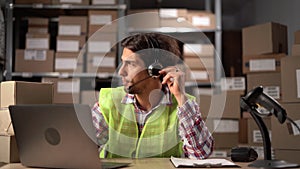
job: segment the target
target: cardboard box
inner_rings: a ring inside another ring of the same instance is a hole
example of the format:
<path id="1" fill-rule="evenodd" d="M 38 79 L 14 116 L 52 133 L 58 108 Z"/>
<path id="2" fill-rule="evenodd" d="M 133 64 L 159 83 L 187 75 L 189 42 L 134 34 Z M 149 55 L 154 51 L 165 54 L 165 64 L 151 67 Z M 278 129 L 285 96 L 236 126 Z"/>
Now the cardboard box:
<path id="1" fill-rule="evenodd" d="M 7 107 L 10 105 L 23 104 L 52 104 L 53 98 L 53 84 L 49 83 L 30 82 L 16 81 L 4 81 L 2 82 L 1 83 L 1 106 L 2 108 Z"/>
<path id="2" fill-rule="evenodd" d="M 28 28 L 27 32 L 31 34 L 47 34 L 48 32 L 48 27 L 28 27 Z"/>
<path id="3" fill-rule="evenodd" d="M 179 29 L 183 28 L 187 29 L 185 28 L 195 29 L 195 27 L 188 22 L 186 18 L 181 17 L 179 18 L 160 18 L 159 23 L 159 27 L 163 30 L 168 30 L 172 31 L 175 30 L 175 32 L 177 28 Z"/>
<path id="4" fill-rule="evenodd" d="M 187 17 L 187 13 L 188 13 L 187 9 L 183 9 L 169 8 L 160 8 L 159 10 L 159 14 L 160 18 L 178 18 L 182 17 L 185 18 Z"/>
<path id="5" fill-rule="evenodd" d="M 201 113 L 203 117 L 216 118 L 225 118 L 238 119 L 241 117 L 240 106 L 239 104 L 241 95 L 240 91 L 228 91 L 226 92 L 222 92 L 219 94 L 208 95 L 200 94 L 199 99 L 199 104 Z"/>
<path id="6" fill-rule="evenodd" d="M 82 49 L 86 42 L 86 36 L 84 35 L 80 35 L 82 36 L 57 36 L 56 51 L 59 52 L 78 52 Z"/>
<path id="7" fill-rule="evenodd" d="M 290 57 L 285 57 L 281 59 L 281 78 L 282 96 L 282 102 L 300 102 L 300 57 L 292 56 L 288 56 Z"/>
<path id="8" fill-rule="evenodd" d="M 21 162 L 20 161 L 19 154 L 15 137 L 14 135 L 0 135 L 0 150 L 1 148 L 0 155 L 0 162 L 9 163 Z"/>
<path id="9" fill-rule="evenodd" d="M 243 52 L 243 56 L 254 55 L 266 54 L 273 53 L 286 53 L 286 55 L 288 50 L 287 39 L 287 27 L 288 26 L 277 23 L 269 22 L 270 23 L 266 23 L 252 26 L 246 27 L 242 29 L 242 40 Z"/>
<path id="10" fill-rule="evenodd" d="M 215 133 L 215 132 L 211 135 L 213 135 L 214 141 L 214 148 L 220 149 L 221 148 L 230 148 L 238 146 L 238 133 Z"/>
<path id="11" fill-rule="evenodd" d="M 300 164 L 300 160 L 299 156 L 300 154 L 300 150 L 290 150 L 280 149 L 276 149 L 274 150 L 276 159 L 280 160 L 284 160 L 291 163 L 295 163 Z"/>
<path id="12" fill-rule="evenodd" d="M 85 35 L 87 34 L 87 16 L 59 16 L 58 35 L 76 36 Z"/>
<path id="13" fill-rule="evenodd" d="M 48 28 L 49 22 L 49 18 L 35 17 L 28 17 L 28 27 L 41 27 Z"/>
<path id="14" fill-rule="evenodd" d="M 247 74 L 247 93 L 259 86 L 263 86 L 263 91 L 272 97 L 277 100 L 280 100 L 281 98 L 282 91 L 281 90 L 281 74 L 278 72 L 274 72 L 276 73 L 261 73 L 251 74 Z"/>
<path id="15" fill-rule="evenodd" d="M 286 57 L 286 55 L 282 53 L 280 54 L 273 54 L 263 55 L 243 56 L 243 74 L 252 73 L 273 72 L 280 72 L 281 62 L 281 58 Z"/>
<path id="16" fill-rule="evenodd" d="M 186 70 L 186 81 L 189 82 L 209 83 L 213 83 L 214 81 L 214 69 L 190 69 Z"/>
<path id="17" fill-rule="evenodd" d="M 226 78 L 221 78 L 221 87 L 222 91 L 239 91 L 241 95 L 244 95 L 245 94 L 246 86 L 246 82 L 245 77 L 224 77 Z"/>
<path id="18" fill-rule="evenodd" d="M 201 29 L 216 29 L 216 25 L 215 16 L 213 13 L 205 11 L 193 10 L 188 10 L 188 21 L 194 26 Z"/>
<path id="19" fill-rule="evenodd" d="M 54 67 L 55 72 L 67 72 L 71 73 L 75 72 L 78 73 L 82 73 L 83 71 L 83 56 L 78 52 L 56 52 L 55 57 L 55 69 Z"/>
<path id="20" fill-rule="evenodd" d="M 52 50 L 31 50 L 27 49 L 27 50 L 20 49 L 16 49 L 15 56 L 15 72 L 53 72 L 54 68 L 54 51 Z"/>
<path id="21" fill-rule="evenodd" d="M 116 0 L 91 0 L 91 4 L 94 5 L 112 5 L 117 4 Z"/>
<path id="22" fill-rule="evenodd" d="M 81 104 L 86 104 L 90 106 L 92 108 L 96 102 L 98 102 L 99 95 L 99 91 L 93 90 L 83 90 L 85 91 L 81 91 Z"/>
<path id="23" fill-rule="evenodd" d="M 300 44 L 294 44 L 292 47 L 292 54 L 290 55 L 295 56 L 300 56 Z"/>
<path id="24" fill-rule="evenodd" d="M 89 30 L 88 32 L 89 36 L 91 35 L 100 29 L 101 29 L 101 32 L 117 32 L 118 25 L 116 21 L 117 18 L 118 20 L 118 15 L 117 11 L 113 10 L 89 10 L 88 12 Z"/>
<path id="25" fill-rule="evenodd" d="M 87 49 L 88 53 L 106 53 L 112 51 L 116 51 L 115 45 L 117 44 L 117 34 L 115 33 L 107 33 L 97 32 L 92 35 L 94 36 L 90 36 L 87 43 Z"/>
<path id="26" fill-rule="evenodd" d="M 295 32 L 294 33 L 294 44 L 300 44 L 300 30 L 299 30 Z"/>
<path id="27" fill-rule="evenodd" d="M 258 126 L 252 117 L 246 118 L 247 120 L 247 131 L 248 145 L 255 146 L 263 146 L 263 141 L 262 136 L 260 130 Z M 265 117 L 267 118 L 263 118 L 263 120 L 266 126 L 269 131 L 269 135 L 271 140 L 272 140 L 272 136 L 271 119 L 270 117 Z"/>
<path id="28" fill-rule="evenodd" d="M 215 148 L 210 156 L 212 158 L 226 158 L 230 156 L 231 152 L 231 148 Z"/>
<path id="29" fill-rule="evenodd" d="M 191 57 L 196 57 L 194 56 L 203 57 L 214 57 L 215 55 L 215 50 L 213 45 L 211 44 L 197 44 L 185 43 L 183 47 L 183 54 L 184 58 Z"/>
<path id="30" fill-rule="evenodd" d="M 184 59 L 185 64 L 191 69 L 214 69 L 215 65 L 214 59 L 213 57 L 209 58 L 204 57 L 198 58 L 200 57 L 189 57 Z"/>
<path id="31" fill-rule="evenodd" d="M 271 119 L 272 131 L 272 147 L 275 149 L 285 149 L 296 150 L 300 150 L 300 143 L 299 145 L 300 139 L 300 132 L 293 126 L 288 122 L 281 124 L 279 122 L 275 116 L 274 115 Z M 285 109 L 288 116 L 289 117 L 298 124 L 298 127 L 300 124 L 300 115 L 299 111 L 300 107 L 300 103 L 282 103 L 281 106 Z"/>
<path id="32" fill-rule="evenodd" d="M 63 4 L 67 4 L 82 5 L 89 5 L 89 0 L 52 0 L 52 4 L 55 5 Z"/>
<path id="33" fill-rule="evenodd" d="M 144 29 L 159 28 L 160 26 L 160 22 L 159 11 L 156 9 L 145 9 L 141 10 L 128 10 L 127 14 L 128 14 L 127 26 L 129 30 L 131 29 L 135 30 Z M 147 22 L 150 21 L 152 22 Z"/>
<path id="34" fill-rule="evenodd" d="M 26 36 L 26 49 L 37 49 L 48 50 L 50 46 L 50 35 L 48 34 L 35 34 L 27 33 Z"/>
<path id="35" fill-rule="evenodd" d="M 238 145 L 238 142 L 239 124 L 238 120 L 229 119 L 221 118 L 223 119 L 217 118 L 207 118 L 209 119 L 205 119 L 205 122 L 207 127 L 211 132 L 214 139 L 214 148 L 230 148 L 234 147 Z"/>
<path id="36" fill-rule="evenodd" d="M 52 0 L 15 0 L 15 4 L 31 4 L 29 5 L 36 4 L 45 4 L 46 5 L 47 4 L 48 5 L 52 3 Z"/>
<path id="37" fill-rule="evenodd" d="M 8 109 L 9 108 L 0 108 L 0 135 L 5 135 L 9 134 L 10 135 L 14 135 L 14 132 L 13 127 L 11 121 L 10 113 Z"/>
<path id="38" fill-rule="evenodd" d="M 49 82 L 53 83 L 54 90 L 53 103 L 79 103 L 80 101 L 80 79 L 78 78 L 42 78 L 42 82 Z"/>
<path id="39" fill-rule="evenodd" d="M 116 59 L 117 57 L 115 52 L 112 52 L 108 53 L 95 53 L 93 54 L 89 53 L 87 59 L 87 72 L 92 73 L 99 73 L 103 72 L 114 73 L 116 70 Z"/>

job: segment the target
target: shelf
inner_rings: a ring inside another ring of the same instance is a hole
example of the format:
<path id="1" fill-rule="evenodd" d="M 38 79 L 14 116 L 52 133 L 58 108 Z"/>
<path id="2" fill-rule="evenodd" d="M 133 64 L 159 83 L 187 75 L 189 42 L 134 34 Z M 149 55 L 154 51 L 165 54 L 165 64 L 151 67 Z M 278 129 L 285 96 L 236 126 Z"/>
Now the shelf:
<path id="1" fill-rule="evenodd" d="M 11 75 L 14 77 L 33 78 L 31 77 L 49 77 L 66 78 L 97 78 L 109 78 L 113 77 L 114 74 L 112 73 L 97 73 L 99 74 L 91 73 L 71 73 L 49 72 L 42 73 L 24 72 L 13 72 Z"/>
<path id="2" fill-rule="evenodd" d="M 206 29 L 194 28 L 180 27 L 174 28 L 176 27 L 161 27 L 159 28 L 142 29 L 137 29 L 129 28 L 128 31 L 132 33 L 137 32 L 150 32 L 173 33 L 189 33 L 206 32 L 215 32 L 222 31 L 219 29 Z"/>
<path id="3" fill-rule="evenodd" d="M 36 4 L 9 4 L 10 8 L 22 8 L 39 9 L 68 9 L 72 10 L 73 9 L 117 9 L 124 10 L 126 9 L 126 5 L 125 4 L 115 5 L 78 5 L 68 4 L 54 5 Z"/>

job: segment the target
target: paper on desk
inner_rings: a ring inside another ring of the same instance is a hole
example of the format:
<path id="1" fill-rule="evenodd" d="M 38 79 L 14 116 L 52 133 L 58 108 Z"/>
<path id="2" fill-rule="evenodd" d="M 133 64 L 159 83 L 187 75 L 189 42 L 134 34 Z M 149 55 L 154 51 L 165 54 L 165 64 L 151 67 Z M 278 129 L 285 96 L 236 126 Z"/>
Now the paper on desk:
<path id="1" fill-rule="evenodd" d="M 193 159 L 181 158 L 171 157 L 171 161 L 175 167 L 205 167 L 203 168 L 210 167 L 238 167 L 236 164 L 228 160 L 224 159 L 219 159 L 221 158 L 215 159 L 207 159 L 201 160 Z"/>

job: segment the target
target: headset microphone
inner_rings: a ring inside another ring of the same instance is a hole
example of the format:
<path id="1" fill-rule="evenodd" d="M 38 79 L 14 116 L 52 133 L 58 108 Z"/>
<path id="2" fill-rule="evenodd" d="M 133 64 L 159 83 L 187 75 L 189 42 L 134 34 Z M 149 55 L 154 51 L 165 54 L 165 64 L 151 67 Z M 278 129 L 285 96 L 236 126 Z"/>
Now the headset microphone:
<path id="1" fill-rule="evenodd" d="M 152 78 L 152 76 L 149 76 L 145 78 L 138 81 L 139 82 L 134 83 L 130 86 L 127 88 L 127 90 L 130 94 L 129 90 L 130 92 L 132 88 L 138 84 L 150 78 Z"/>

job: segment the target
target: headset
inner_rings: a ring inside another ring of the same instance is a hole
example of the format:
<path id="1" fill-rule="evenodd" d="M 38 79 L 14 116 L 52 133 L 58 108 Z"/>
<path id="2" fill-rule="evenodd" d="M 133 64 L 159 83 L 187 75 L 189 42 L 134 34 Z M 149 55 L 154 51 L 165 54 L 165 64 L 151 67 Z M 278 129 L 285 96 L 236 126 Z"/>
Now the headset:
<path id="1" fill-rule="evenodd" d="M 128 93 L 131 93 L 133 88 L 133 87 L 142 82 L 150 78 L 155 77 L 155 78 L 159 77 L 162 82 L 162 77 L 160 73 L 159 72 L 162 68 L 163 70 L 163 65 L 158 61 L 160 46 L 157 40 L 155 40 L 151 37 L 147 37 L 146 40 L 149 45 L 150 43 L 151 49 L 151 54 L 153 53 L 155 60 L 153 63 L 148 66 L 147 71 L 149 75 L 149 76 L 143 79 L 136 82 L 127 88 Z M 155 44 L 157 48 L 155 48 L 154 44 Z"/>
<path id="2" fill-rule="evenodd" d="M 155 59 L 153 63 L 149 65 L 147 69 L 148 71 L 149 76 L 153 77 L 160 76 L 159 72 L 162 68 L 163 70 L 163 65 L 160 63 L 158 59 L 159 55 L 160 46 L 158 42 L 158 41 L 151 37 L 149 37 L 148 36 L 147 41 L 151 46 L 152 49 L 150 50 L 153 50 L 154 56 Z M 156 45 L 156 49 L 154 45 L 154 43 Z"/>

